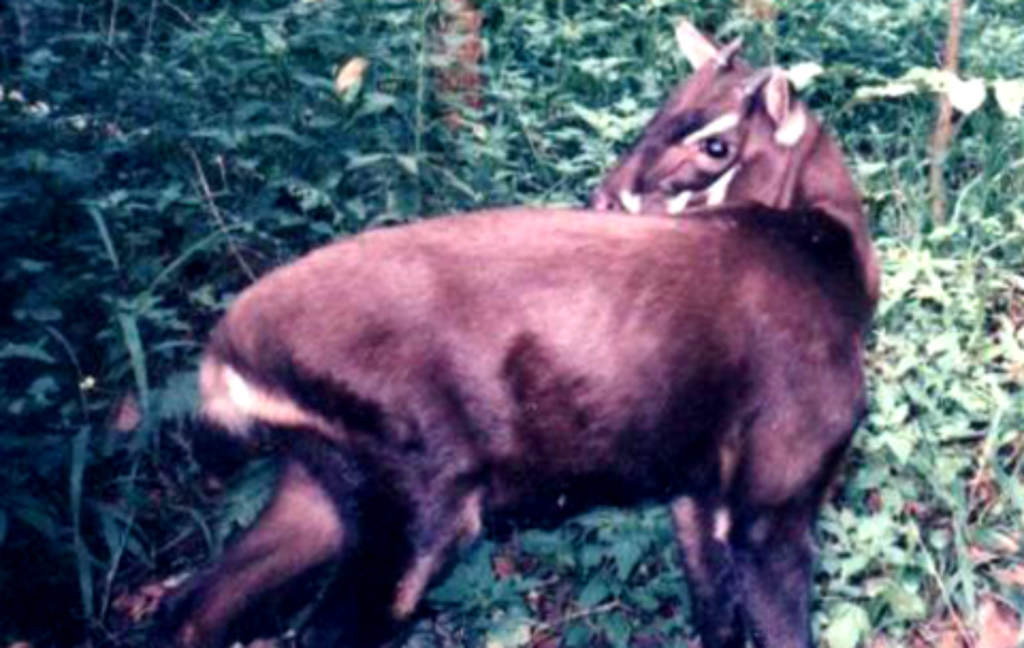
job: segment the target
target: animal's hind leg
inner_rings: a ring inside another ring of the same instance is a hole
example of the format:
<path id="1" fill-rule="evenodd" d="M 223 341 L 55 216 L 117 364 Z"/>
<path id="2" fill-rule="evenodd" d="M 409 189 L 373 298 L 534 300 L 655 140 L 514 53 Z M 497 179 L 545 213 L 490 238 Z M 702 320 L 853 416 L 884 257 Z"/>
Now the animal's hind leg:
<path id="1" fill-rule="evenodd" d="M 718 498 L 710 496 L 679 497 L 673 504 L 671 510 L 677 539 L 680 546 L 688 582 L 696 607 L 696 621 L 703 644 L 707 648 L 742 648 L 745 644 L 744 628 L 740 611 L 740 599 L 733 552 L 729 542 L 730 528 L 730 512 Z"/>
<path id="2" fill-rule="evenodd" d="M 291 460 L 284 467 L 272 500 L 255 525 L 213 565 L 192 580 L 180 594 L 174 596 L 165 608 L 163 628 L 169 632 L 172 644 L 184 648 L 211 648 L 223 645 L 232 622 L 262 595 L 287 583 L 314 567 L 336 558 L 345 543 L 347 531 L 331 495 L 303 464 Z"/>
<path id="3" fill-rule="evenodd" d="M 444 488 L 429 489 L 425 496 L 432 501 L 427 505 L 413 497 L 398 497 L 391 491 L 376 491 L 372 485 L 392 483 L 387 480 L 373 480 L 358 499 L 360 511 L 358 539 L 346 557 L 303 638 L 303 645 L 309 648 L 376 648 L 392 637 L 410 618 L 429 584 L 446 563 L 457 545 L 479 534 L 481 497 L 479 491 L 446 493 Z"/>
<path id="4" fill-rule="evenodd" d="M 353 517 L 358 519 L 358 535 L 346 550 L 302 635 L 301 645 L 307 648 L 377 648 L 392 636 L 398 627 L 390 608 L 396 587 L 406 566 L 412 562 L 413 551 L 408 533 L 409 517 L 396 498 L 363 493 L 355 501 Z"/>

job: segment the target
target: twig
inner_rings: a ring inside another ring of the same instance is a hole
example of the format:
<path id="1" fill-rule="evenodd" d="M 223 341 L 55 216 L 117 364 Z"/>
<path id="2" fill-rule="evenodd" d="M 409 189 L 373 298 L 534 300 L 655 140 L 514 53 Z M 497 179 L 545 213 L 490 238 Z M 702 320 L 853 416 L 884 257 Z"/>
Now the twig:
<path id="1" fill-rule="evenodd" d="M 934 556 L 919 534 L 915 534 L 915 540 L 926 558 L 926 566 L 937 586 L 941 597 L 946 607 L 951 621 L 963 644 L 968 648 L 975 648 L 975 642 L 954 603 L 950 592 L 936 566 Z"/>
<path id="2" fill-rule="evenodd" d="M 171 2 L 166 1 L 162 3 L 164 7 L 175 13 L 187 24 L 194 29 L 200 29 L 200 25 L 186 12 Z"/>
<path id="3" fill-rule="evenodd" d="M 929 181 L 932 197 L 932 213 L 934 222 L 939 225 L 945 222 L 947 206 L 946 188 L 943 171 L 944 164 L 953 135 L 953 127 L 952 123 L 953 111 L 952 104 L 948 93 L 943 93 L 938 98 L 938 112 L 931 143 L 931 159 Z M 950 0 L 950 10 L 949 27 L 943 57 L 943 69 L 953 75 L 957 75 L 963 12 L 965 0 Z"/>
<path id="4" fill-rule="evenodd" d="M 119 0 L 113 0 L 111 7 L 107 44 L 110 49 L 113 45 L 117 22 L 117 16 L 119 9 Z"/>
<path id="5" fill-rule="evenodd" d="M 158 0 L 151 0 L 150 8 L 147 19 L 147 23 L 145 36 L 143 50 L 147 52 L 149 51 L 152 43 L 152 36 L 154 27 L 156 11 L 157 11 Z"/>
<path id="6" fill-rule="evenodd" d="M 198 184 L 209 211 L 213 217 L 225 238 L 231 253 L 237 260 L 242 270 L 251 281 L 255 281 L 256 275 L 241 254 L 221 212 L 214 199 L 213 193 L 203 170 L 202 165 L 195 151 L 190 147 L 186 146 L 186 150 L 190 156 L 195 167 Z"/>
<path id="7" fill-rule="evenodd" d="M 537 630 L 544 631 L 553 631 L 559 627 L 580 619 L 605 614 L 624 607 L 620 601 L 612 601 L 607 603 L 593 607 L 580 610 L 567 614 L 557 619 L 539 625 Z"/>
<path id="8" fill-rule="evenodd" d="M 77 355 L 73 347 L 64 335 L 57 329 L 49 325 L 43 324 L 42 329 L 57 341 L 74 367 L 77 377 L 77 393 L 82 415 L 82 426 L 89 425 L 89 402 L 86 393 L 86 376 L 80 363 Z"/>

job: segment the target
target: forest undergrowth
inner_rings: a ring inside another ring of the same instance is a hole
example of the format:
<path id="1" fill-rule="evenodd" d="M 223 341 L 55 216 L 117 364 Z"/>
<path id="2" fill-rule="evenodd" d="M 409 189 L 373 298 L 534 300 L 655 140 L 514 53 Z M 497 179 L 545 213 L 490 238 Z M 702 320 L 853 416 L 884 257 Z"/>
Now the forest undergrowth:
<path id="1" fill-rule="evenodd" d="M 0 646 L 141 646 L 152 607 L 171 579 L 202 565 L 259 512 L 274 468 L 260 461 L 226 484 L 204 476 L 186 448 L 198 353 L 212 323 L 252 278 L 318 245 L 367 228 L 497 205 L 580 205 L 687 69 L 671 35 L 674 21 L 684 15 L 723 41 L 742 35 L 748 60 L 789 68 L 803 98 L 837 134 L 863 192 L 883 265 L 883 295 L 869 344 L 871 409 L 821 523 L 814 620 L 822 645 L 1008 648 L 1020 641 L 1024 577 L 1024 4 L 1010 0 L 977 0 L 966 7 L 958 78 L 939 71 L 949 7 L 932 0 L 642 2 L 334 0 L 205 1 L 10 0 L 0 11 L 0 413 Z M 407 647 L 674 646 L 691 640 L 690 606 L 666 512 L 652 508 L 638 511 L 600 510 L 550 530 L 527 530 L 476 545 L 429 596 L 429 610 L 408 636 Z M 948 202 L 942 214 L 932 211 L 928 147 L 939 91 L 956 97 L 952 144 L 943 163 Z M 281 618 L 280 629 L 299 623 L 308 609 Z M 479 75 L 459 65 L 479 61 Z"/>

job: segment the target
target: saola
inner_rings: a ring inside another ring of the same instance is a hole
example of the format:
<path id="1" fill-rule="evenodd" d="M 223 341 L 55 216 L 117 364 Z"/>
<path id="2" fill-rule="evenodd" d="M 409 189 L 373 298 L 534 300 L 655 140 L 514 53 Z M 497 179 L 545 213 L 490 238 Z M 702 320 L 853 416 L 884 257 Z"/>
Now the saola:
<path id="1" fill-rule="evenodd" d="M 241 295 L 213 333 L 200 365 L 201 419 L 213 432 L 247 445 L 271 439 L 284 465 L 272 499 L 254 527 L 164 606 L 162 638 L 176 647 L 224 646 L 234 624 L 257 600 L 319 567 L 333 565 L 335 574 L 302 638 L 308 646 L 372 647 L 385 644 L 413 613 L 427 586 L 459 546 L 475 538 L 491 520 L 553 520 L 598 505 L 669 504 L 696 606 L 703 646 L 740 648 L 748 635 L 762 648 L 805 648 L 811 645 L 809 610 L 813 529 L 821 501 L 865 408 L 862 338 L 870 320 L 877 288 L 870 270 L 874 259 L 852 185 L 830 149 L 813 147 L 800 157 L 795 198 L 778 206 L 768 199 L 689 210 L 685 219 L 538 209 L 499 210 L 368 232 L 326 247 L 267 275 Z M 673 127 L 683 148 L 717 135 L 744 139 L 744 160 L 755 134 L 778 142 L 789 120 L 761 120 L 779 81 L 748 82 L 756 72 L 727 72 L 717 62 L 676 93 L 646 133 Z M 646 209 L 723 177 L 721 168 L 692 186 L 660 182 L 682 170 L 663 141 L 649 150 L 642 142 L 605 184 L 612 201 L 632 191 Z M 707 99 L 736 95 L 750 106 L 715 112 Z M 730 187 L 751 182 L 739 168 Z M 855 208 L 834 211 L 830 199 Z"/>

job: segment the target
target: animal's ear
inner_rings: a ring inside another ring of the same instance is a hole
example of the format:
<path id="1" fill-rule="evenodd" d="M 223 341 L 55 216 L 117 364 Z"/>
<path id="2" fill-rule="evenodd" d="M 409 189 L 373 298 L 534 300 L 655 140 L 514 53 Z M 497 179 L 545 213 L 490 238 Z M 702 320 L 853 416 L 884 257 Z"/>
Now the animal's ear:
<path id="1" fill-rule="evenodd" d="M 793 97 L 790 84 L 785 72 L 778 68 L 771 68 L 753 73 L 747 81 L 745 90 L 751 97 L 758 96 L 775 128 L 775 139 L 778 144 L 785 146 L 794 146 L 801 138 L 807 129 L 807 118 L 804 107 Z"/>
<path id="2" fill-rule="evenodd" d="M 782 125 L 790 115 L 792 103 L 789 83 L 784 73 L 776 68 L 772 68 L 763 91 L 764 104 L 767 112 L 777 127 Z"/>
<path id="3" fill-rule="evenodd" d="M 695 70 L 701 68 L 708 62 L 713 60 L 720 65 L 731 63 L 731 59 L 739 48 L 738 40 L 725 48 L 720 48 L 715 42 L 707 37 L 686 19 L 681 19 L 677 25 L 675 32 L 677 43 L 681 51 Z M 730 52 L 732 48 L 736 49 Z"/>

